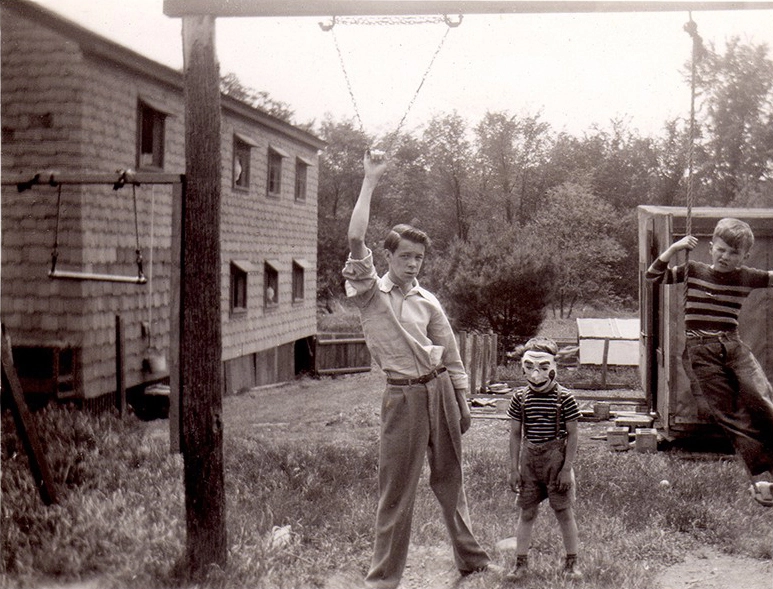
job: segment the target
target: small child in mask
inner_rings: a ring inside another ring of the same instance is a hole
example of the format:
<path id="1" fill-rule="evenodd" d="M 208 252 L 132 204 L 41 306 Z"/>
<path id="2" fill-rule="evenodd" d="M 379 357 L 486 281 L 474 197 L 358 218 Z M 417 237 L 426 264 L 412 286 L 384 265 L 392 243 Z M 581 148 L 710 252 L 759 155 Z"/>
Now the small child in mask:
<path id="1" fill-rule="evenodd" d="M 522 348 L 521 365 L 528 385 L 515 391 L 508 409 L 508 415 L 511 420 L 509 485 L 517 495 L 516 502 L 520 510 L 516 533 L 517 542 L 515 567 L 505 578 L 509 581 L 518 581 L 528 572 L 527 558 L 533 526 L 536 520 L 540 503 L 547 498 L 555 514 L 563 537 L 566 556 L 563 572 L 568 578 L 579 580 L 582 576 L 577 566 L 578 531 L 574 512 L 575 494 L 575 479 L 573 467 L 578 445 L 578 422 L 580 412 L 574 396 L 556 381 L 557 371 L 555 358 L 558 352 L 557 343 L 547 338 L 532 338 Z"/>

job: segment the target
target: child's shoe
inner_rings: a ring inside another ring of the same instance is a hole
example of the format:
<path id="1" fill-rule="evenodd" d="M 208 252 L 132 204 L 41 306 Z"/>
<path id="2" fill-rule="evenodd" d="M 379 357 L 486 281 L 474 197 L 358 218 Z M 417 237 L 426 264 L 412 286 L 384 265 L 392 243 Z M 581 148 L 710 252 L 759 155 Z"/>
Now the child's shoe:
<path id="1" fill-rule="evenodd" d="M 562 571 L 562 575 L 567 579 L 572 580 L 581 580 L 583 576 L 578 566 L 576 561 L 576 557 L 567 557 Z"/>
<path id="2" fill-rule="evenodd" d="M 506 575 L 505 574 L 504 580 L 507 582 L 516 582 L 524 578 L 528 572 L 528 563 L 527 558 L 522 556 L 518 556 L 515 567 Z"/>
<path id="3" fill-rule="evenodd" d="M 773 507 L 773 483 L 766 481 L 756 481 L 750 487 L 750 492 L 755 501 L 766 507 Z"/>

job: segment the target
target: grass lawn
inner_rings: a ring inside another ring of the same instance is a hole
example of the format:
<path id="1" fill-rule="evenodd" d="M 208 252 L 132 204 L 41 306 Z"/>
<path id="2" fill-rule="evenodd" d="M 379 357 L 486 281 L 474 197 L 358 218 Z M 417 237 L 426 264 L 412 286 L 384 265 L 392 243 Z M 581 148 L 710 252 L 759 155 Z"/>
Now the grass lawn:
<path id="1" fill-rule="evenodd" d="M 364 573 L 370 558 L 375 498 L 381 375 L 376 372 L 333 378 L 305 378 L 287 385 L 256 390 L 224 398 L 226 504 L 229 557 L 225 570 L 213 569 L 199 588 L 288 588 L 331 587 L 330 579 L 342 573 L 353 579 Z M 40 502 L 8 411 L 2 412 L 2 587 L 46 587 L 69 582 L 94 582 L 100 588 L 186 587 L 183 563 L 185 547 L 185 514 L 181 456 L 168 454 L 168 421 L 142 422 L 131 416 L 120 421 L 115 415 L 94 416 L 60 407 L 51 407 L 35 415 L 61 495 L 60 504 L 45 508 Z M 574 587 L 651 589 L 657 571 L 704 547 L 760 559 L 773 559 L 773 511 L 760 508 L 747 495 L 743 470 L 732 456 L 613 452 L 598 437 L 607 424 L 583 423 L 577 469 L 581 561 L 586 578 Z M 487 549 L 515 533 L 516 512 L 506 483 L 507 421 L 477 418 L 464 438 L 467 491 L 476 534 Z M 550 589 L 565 586 L 555 571 L 563 553 L 557 527 L 548 509 L 543 509 L 535 529 L 531 557 L 534 574 L 522 587 Z M 413 524 L 412 551 L 433 550 L 450 557 L 444 525 L 425 479 L 420 487 Z M 463 589 L 499 588 L 497 581 L 474 576 L 456 584 Z M 286 543 L 271 541 L 277 528 L 290 532 Z M 509 566 L 508 556 L 496 555 L 496 561 Z"/>

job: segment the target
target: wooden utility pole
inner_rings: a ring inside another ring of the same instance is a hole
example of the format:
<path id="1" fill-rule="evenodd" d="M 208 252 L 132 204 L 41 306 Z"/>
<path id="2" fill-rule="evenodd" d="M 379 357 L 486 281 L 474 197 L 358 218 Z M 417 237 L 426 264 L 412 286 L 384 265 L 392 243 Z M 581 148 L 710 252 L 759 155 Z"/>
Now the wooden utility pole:
<path id="1" fill-rule="evenodd" d="M 186 501 L 187 543 L 187 570 L 191 579 L 201 579 L 212 564 L 224 567 L 227 559 L 223 455 L 221 301 L 220 216 L 221 188 L 221 164 L 219 68 L 215 51 L 215 16 L 185 16 L 182 21 L 184 65 L 186 182 L 185 199 L 182 205 L 182 239 L 180 291 L 180 337 L 179 341 L 180 401 L 182 412 L 182 445 Z"/>

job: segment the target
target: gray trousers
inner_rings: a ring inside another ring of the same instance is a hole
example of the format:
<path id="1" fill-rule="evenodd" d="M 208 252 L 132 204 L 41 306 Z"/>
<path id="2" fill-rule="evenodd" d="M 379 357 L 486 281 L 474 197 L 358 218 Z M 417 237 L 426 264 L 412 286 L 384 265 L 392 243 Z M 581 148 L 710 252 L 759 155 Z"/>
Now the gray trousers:
<path id="1" fill-rule="evenodd" d="M 450 378 L 447 371 L 425 385 L 399 386 L 387 385 L 382 401 L 379 467 L 379 500 L 376 517 L 374 552 L 370 570 L 365 580 L 367 586 L 380 589 L 393 589 L 398 586 L 406 563 L 416 492 L 426 455 L 430 469 L 430 486 L 440 504 L 452 544 L 456 566 L 463 574 L 486 567 L 490 559 L 473 535 L 463 483 L 460 412 Z"/>

